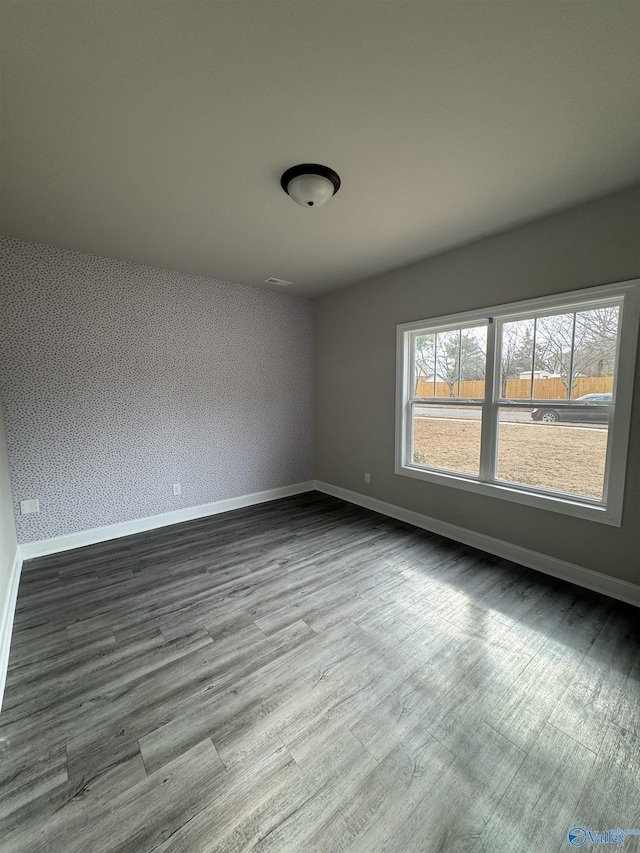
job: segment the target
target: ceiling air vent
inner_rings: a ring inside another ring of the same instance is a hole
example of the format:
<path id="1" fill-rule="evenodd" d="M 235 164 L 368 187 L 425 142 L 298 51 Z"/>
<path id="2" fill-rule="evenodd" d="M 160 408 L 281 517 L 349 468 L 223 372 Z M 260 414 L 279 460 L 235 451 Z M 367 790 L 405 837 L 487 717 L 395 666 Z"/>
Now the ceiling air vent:
<path id="1" fill-rule="evenodd" d="M 270 277 L 265 280 L 265 284 L 266 283 L 282 286 L 288 286 L 293 283 L 290 281 L 282 280 L 274 277 Z"/>

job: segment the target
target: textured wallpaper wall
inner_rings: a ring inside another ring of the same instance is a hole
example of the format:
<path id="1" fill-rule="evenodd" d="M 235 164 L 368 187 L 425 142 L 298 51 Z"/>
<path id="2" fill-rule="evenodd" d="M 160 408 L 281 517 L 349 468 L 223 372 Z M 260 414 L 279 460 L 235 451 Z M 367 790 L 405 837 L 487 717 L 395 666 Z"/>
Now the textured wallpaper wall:
<path id="1" fill-rule="evenodd" d="M 309 299 L 7 239 L 0 239 L 0 395 L 3 401 L 18 535 L 21 542 L 65 534 L 304 481 L 313 477 L 312 319 Z M 39 498 L 40 514 L 18 515 L 20 499 Z M 171 485 L 180 482 L 183 494 L 174 498 Z"/>

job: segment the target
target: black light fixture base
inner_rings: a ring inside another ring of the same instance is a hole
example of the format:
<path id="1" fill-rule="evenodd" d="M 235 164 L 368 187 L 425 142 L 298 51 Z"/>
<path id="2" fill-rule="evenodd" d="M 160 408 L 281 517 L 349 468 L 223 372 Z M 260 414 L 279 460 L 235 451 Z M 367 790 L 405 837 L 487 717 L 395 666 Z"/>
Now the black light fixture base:
<path id="1" fill-rule="evenodd" d="M 281 185 L 283 190 L 288 194 L 288 185 L 293 179 L 302 175 L 319 175 L 327 179 L 333 184 L 334 188 L 333 195 L 339 190 L 341 183 L 339 175 L 332 169 L 320 164 L 307 163 L 294 166 L 286 170 L 281 177 Z"/>

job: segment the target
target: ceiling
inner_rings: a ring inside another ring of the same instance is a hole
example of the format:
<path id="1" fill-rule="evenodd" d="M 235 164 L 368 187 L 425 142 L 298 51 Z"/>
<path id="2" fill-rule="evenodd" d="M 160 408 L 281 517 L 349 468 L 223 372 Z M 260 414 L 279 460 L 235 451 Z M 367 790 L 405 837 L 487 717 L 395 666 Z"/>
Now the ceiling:
<path id="1" fill-rule="evenodd" d="M 634 183 L 640 179 L 640 5 L 634 2 L 541 0 L 448 2 L 336 0 L 201 2 L 172 0 L 13 0 L 2 5 L 2 68 L 1 233 L 18 238 L 258 286 L 270 275 L 295 282 L 289 290 L 313 296 Z M 279 187 L 280 173 L 299 162 L 321 162 L 335 169 L 343 179 L 340 192 L 321 209 L 307 210 L 294 204 Z"/>

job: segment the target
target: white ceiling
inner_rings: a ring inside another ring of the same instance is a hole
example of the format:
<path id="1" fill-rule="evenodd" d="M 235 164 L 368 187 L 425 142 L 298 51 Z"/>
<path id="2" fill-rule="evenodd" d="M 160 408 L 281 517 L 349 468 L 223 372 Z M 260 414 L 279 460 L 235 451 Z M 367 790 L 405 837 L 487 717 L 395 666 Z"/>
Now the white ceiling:
<path id="1" fill-rule="evenodd" d="M 295 282 L 290 290 L 311 295 L 327 291 L 640 180 L 639 4 L 614 0 L 519 0 L 452 2 L 325 0 L 200 2 L 172 0 L 13 0 L 2 5 L 2 234 L 257 286 L 269 275 Z M 299 162 L 321 162 L 339 171 L 343 186 L 323 208 L 308 211 L 294 204 L 278 185 L 282 171 Z"/>

